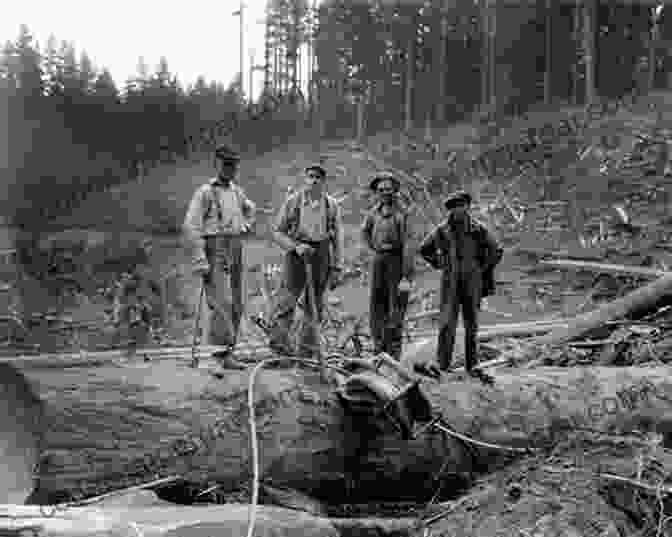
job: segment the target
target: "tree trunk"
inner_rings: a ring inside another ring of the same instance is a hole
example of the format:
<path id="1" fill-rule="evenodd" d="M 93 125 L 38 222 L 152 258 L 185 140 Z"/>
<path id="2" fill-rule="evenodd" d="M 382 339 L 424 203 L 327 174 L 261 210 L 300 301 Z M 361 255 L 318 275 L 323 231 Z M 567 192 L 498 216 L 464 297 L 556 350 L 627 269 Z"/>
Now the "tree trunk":
<path id="1" fill-rule="evenodd" d="M 441 126 L 446 120 L 446 98 L 447 72 L 448 66 L 447 62 L 448 34 L 449 23 L 448 19 L 449 7 L 448 2 L 444 0 L 441 11 L 439 46 L 438 63 L 436 69 L 438 80 L 437 113 L 436 118 Z"/>
<path id="2" fill-rule="evenodd" d="M 642 287 L 623 297 L 613 301 L 593 311 L 572 320 L 565 326 L 561 327 L 538 339 L 538 343 L 553 346 L 563 344 L 583 335 L 590 331 L 602 327 L 606 322 L 653 309 L 664 301 L 670 299 L 672 295 L 672 274 L 660 278 L 646 286 Z"/>
<path id="3" fill-rule="evenodd" d="M 25 361 L 20 368 L 46 406 L 47 423 L 37 499 L 72 497 L 74 493 L 96 494 L 169 475 L 181 474 L 192 480 L 221 482 L 224 491 L 248 483 L 251 475 L 251 453 L 247 405 L 248 372 L 230 372 L 218 381 L 206 371 L 186 367 L 187 361 L 162 360 L 119 366 L 38 368 Z M 342 501 L 347 493 L 350 500 L 428 498 L 434 490 L 439 469 L 444 468 L 442 476 L 454 485 L 485 461 L 490 468 L 507 452 L 480 447 L 473 458 L 458 441 L 432 429 L 413 440 L 403 440 L 390 422 L 368 418 L 361 421 L 344 411 L 333 388 L 321 382 L 319 373 L 299 369 L 261 370 L 255 384 L 255 410 L 262 479 L 272 478 L 275 486 L 292 488 L 324 501 Z M 494 388 L 474 381 L 446 380 L 421 386 L 436 411 L 440 411 L 452 428 L 485 441 L 522 447 L 582 424 L 601 430 L 624 424 L 632 411 L 645 406 L 650 413 L 672 411 L 667 368 L 592 368 L 515 370 L 498 373 Z M 648 381 L 646 398 L 642 394 L 642 381 Z"/>
<path id="4" fill-rule="evenodd" d="M 482 39 L 482 53 L 481 76 L 481 106 L 483 111 L 488 108 L 490 92 L 489 83 L 489 78 L 490 48 L 491 44 L 490 39 L 490 23 L 489 4 L 490 0 L 482 0 L 480 11 L 481 9 Z"/>
<path id="5" fill-rule="evenodd" d="M 595 72 L 595 55 L 596 49 L 595 45 L 597 0 L 584 0 L 583 11 L 583 28 L 584 48 L 585 70 L 585 104 L 590 105 L 594 103 L 596 95 Z"/>
<path id="6" fill-rule="evenodd" d="M 405 93 L 405 130 L 410 131 L 413 127 L 414 102 L 415 92 L 416 66 L 416 17 L 410 17 L 410 23 L 412 30 L 407 49 L 407 53 Z"/>
<path id="7" fill-rule="evenodd" d="M 544 30 L 545 34 L 545 62 L 544 85 L 544 102 L 547 106 L 551 103 L 552 95 L 552 33 L 553 7 L 552 0 L 546 0 L 545 9 L 545 26 Z"/>

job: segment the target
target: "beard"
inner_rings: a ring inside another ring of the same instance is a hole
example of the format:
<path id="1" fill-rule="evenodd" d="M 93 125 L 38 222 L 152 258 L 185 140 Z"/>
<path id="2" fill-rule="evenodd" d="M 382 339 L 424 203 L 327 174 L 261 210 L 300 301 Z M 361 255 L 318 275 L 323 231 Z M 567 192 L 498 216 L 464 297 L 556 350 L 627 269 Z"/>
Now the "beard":
<path id="1" fill-rule="evenodd" d="M 449 218 L 450 223 L 458 227 L 465 227 L 468 221 L 468 214 L 464 212 L 458 213 L 452 213 Z"/>

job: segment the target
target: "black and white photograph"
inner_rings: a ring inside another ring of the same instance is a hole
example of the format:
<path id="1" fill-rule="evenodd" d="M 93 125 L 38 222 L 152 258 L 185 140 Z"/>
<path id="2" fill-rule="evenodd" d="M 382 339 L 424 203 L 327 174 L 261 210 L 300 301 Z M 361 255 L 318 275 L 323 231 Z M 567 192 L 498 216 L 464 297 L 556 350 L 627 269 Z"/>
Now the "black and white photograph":
<path id="1" fill-rule="evenodd" d="M 137 1 L 29 0 L 0 8 L 0 537 L 672 537 L 672 0 L 247 0 Z"/>

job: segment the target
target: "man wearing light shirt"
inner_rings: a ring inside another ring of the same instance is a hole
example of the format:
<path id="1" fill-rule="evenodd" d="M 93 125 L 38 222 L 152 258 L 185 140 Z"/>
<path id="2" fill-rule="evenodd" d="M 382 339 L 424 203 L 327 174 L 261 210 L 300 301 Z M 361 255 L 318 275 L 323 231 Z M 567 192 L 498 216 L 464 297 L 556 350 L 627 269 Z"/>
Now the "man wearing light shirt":
<path id="1" fill-rule="evenodd" d="M 184 223 L 184 229 L 194 248 L 194 271 L 203 278 L 206 298 L 211 314 L 209 337 L 210 344 L 224 347 L 213 354 L 223 367 L 231 369 L 244 369 L 244 365 L 234 359 L 233 353 L 237 340 L 243 308 L 243 277 L 242 270 L 243 238 L 254 228 L 256 206 L 246 195 L 243 189 L 234 182 L 240 158 L 238 154 L 227 146 L 220 146 L 214 151 L 218 175 L 197 189 L 191 201 Z"/>
<path id="2" fill-rule="evenodd" d="M 289 196 L 279 212 L 273 232 L 274 241 L 285 251 L 284 281 L 271 312 L 271 331 L 270 346 L 280 354 L 296 353 L 302 356 L 311 356 L 319 346 L 319 335 L 314 328 L 321 320 L 324 294 L 330 280 L 335 281 L 342 272 L 343 236 L 341 213 L 337 201 L 326 193 L 326 171 L 320 164 L 306 167 L 306 182 L 303 188 Z M 310 302 L 309 293 L 305 295 L 305 313 L 308 321 L 299 336 L 298 347 L 295 352 L 289 335 L 297 303 L 307 285 L 313 285 L 317 319 L 312 318 L 313 306 Z M 313 281 L 308 281 L 306 266 L 309 262 Z"/>

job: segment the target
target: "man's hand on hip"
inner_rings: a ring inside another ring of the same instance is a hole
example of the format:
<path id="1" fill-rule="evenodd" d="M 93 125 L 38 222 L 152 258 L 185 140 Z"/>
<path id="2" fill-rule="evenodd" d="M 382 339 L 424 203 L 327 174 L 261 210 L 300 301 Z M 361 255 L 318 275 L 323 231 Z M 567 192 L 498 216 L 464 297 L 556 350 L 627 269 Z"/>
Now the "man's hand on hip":
<path id="1" fill-rule="evenodd" d="M 314 250 L 310 245 L 304 243 L 300 243 L 296 245 L 295 249 L 294 249 L 297 255 L 302 256 L 313 254 Z"/>
<path id="2" fill-rule="evenodd" d="M 330 269 L 330 276 L 329 283 L 330 291 L 342 285 L 344 279 L 343 276 L 343 270 L 341 266 L 331 266 Z"/>
<path id="3" fill-rule="evenodd" d="M 210 264 L 208 262 L 206 258 L 199 258 L 194 263 L 193 270 L 194 274 L 200 277 L 205 278 L 210 274 L 211 270 Z"/>
<path id="4" fill-rule="evenodd" d="M 402 279 L 398 285 L 398 291 L 407 293 L 411 291 L 412 287 L 412 284 L 409 279 L 405 278 L 403 279 Z"/>

